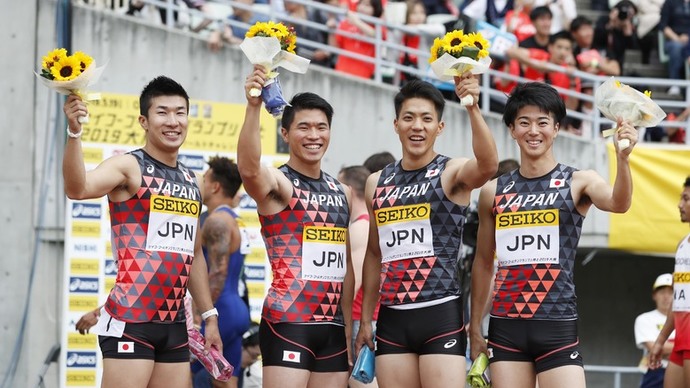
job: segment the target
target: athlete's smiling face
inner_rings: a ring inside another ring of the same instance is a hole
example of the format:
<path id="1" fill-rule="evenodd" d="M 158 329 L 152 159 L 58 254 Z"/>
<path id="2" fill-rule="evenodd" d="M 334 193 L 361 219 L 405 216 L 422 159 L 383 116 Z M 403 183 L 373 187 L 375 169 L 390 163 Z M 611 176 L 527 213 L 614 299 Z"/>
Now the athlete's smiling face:
<path id="1" fill-rule="evenodd" d="M 517 142 L 522 152 L 527 155 L 539 155 L 551 149 L 554 140 L 558 135 L 559 124 L 555 122 L 554 116 L 541 110 L 536 106 L 526 106 L 519 110 L 513 123 L 509 127 L 512 136 Z"/>
<path id="2" fill-rule="evenodd" d="M 151 99 L 151 105 L 146 116 L 139 116 L 139 122 L 146 132 L 147 143 L 159 150 L 171 152 L 177 151 L 184 141 L 187 135 L 188 119 L 187 103 L 183 96 L 159 96 Z"/>
<path id="3" fill-rule="evenodd" d="M 326 114 L 322 110 L 316 109 L 304 109 L 295 112 L 294 118 L 288 131 L 284 128 L 281 129 L 283 139 L 288 143 L 292 160 L 294 155 L 294 157 L 305 163 L 310 164 L 320 161 L 329 145 L 331 132 Z"/>
<path id="4" fill-rule="evenodd" d="M 682 222 L 690 222 L 690 187 L 684 187 L 684 189 L 680 196 L 680 200 L 678 206 L 680 213 L 680 217 Z"/>
<path id="5" fill-rule="evenodd" d="M 399 115 L 394 121 L 395 130 L 399 137 L 403 148 L 403 153 L 411 156 L 418 157 L 429 153 L 434 154 L 433 146 L 437 137 L 441 134 L 445 124 L 439 119 L 438 114 L 432 101 L 427 99 L 419 98 L 409 98 L 402 103 Z"/>

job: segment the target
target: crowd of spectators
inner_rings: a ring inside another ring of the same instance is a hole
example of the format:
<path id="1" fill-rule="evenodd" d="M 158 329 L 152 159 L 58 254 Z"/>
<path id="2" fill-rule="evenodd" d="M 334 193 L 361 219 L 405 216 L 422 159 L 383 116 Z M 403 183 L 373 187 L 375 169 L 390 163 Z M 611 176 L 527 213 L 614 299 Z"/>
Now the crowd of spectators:
<path id="1" fill-rule="evenodd" d="M 636 75 L 625 71 L 626 50 L 640 50 L 642 64 L 649 64 L 656 56 L 668 58 L 666 65 L 669 79 L 685 79 L 690 55 L 690 0 L 591 0 L 591 10 L 584 15 L 578 15 L 575 0 L 408 0 L 402 8 L 404 17 L 399 17 L 400 2 L 393 0 L 316 0 L 320 3 L 342 8 L 338 13 L 288 0 L 235 0 L 239 5 L 221 17 L 231 22 L 219 21 L 218 4 L 228 4 L 204 0 L 173 0 L 176 4 L 202 12 L 205 16 L 191 18 L 186 27 L 191 31 L 203 33 L 210 49 L 215 52 L 225 44 L 236 45 L 242 41 L 248 25 L 272 18 L 294 27 L 299 38 L 340 49 L 340 54 L 308 44 L 298 44 L 298 54 L 311 60 L 313 64 L 327 67 L 355 76 L 370 79 L 374 77 L 374 64 L 345 54 L 352 53 L 374 58 L 377 48 L 371 43 L 377 33 L 371 17 L 410 27 L 413 33 L 381 30 L 381 37 L 413 50 L 427 50 L 433 38 L 459 26 L 472 28 L 472 22 L 479 20 L 493 24 L 496 28 L 515 35 L 518 44 L 504 51 L 504 55 L 493 55 L 493 67 L 506 73 L 552 84 L 559 87 L 584 93 L 592 93 L 592 85 L 573 75 L 575 70 L 605 76 Z M 422 72 L 427 70 L 426 60 L 421 61 L 410 51 L 389 50 L 383 54 L 389 59 Z M 580 120 L 571 120 L 562 126 L 571 132 L 587 136 L 591 131 L 591 124 Z M 592 104 L 562 93 L 569 109 L 585 113 L 591 110 Z M 647 138 L 668 141 L 684 140 L 684 131 L 663 128 L 661 133 Z M 517 82 L 495 76 L 490 82 L 498 90 L 509 93 Z M 132 15 L 142 13 L 144 7 L 152 7 L 139 0 L 129 0 L 126 13 Z M 401 72 L 394 82 L 405 82 L 420 76 L 419 72 Z M 428 15 L 445 14 L 444 24 L 427 22 Z M 158 14 L 162 23 L 167 22 L 168 11 L 160 9 L 148 14 Z M 670 98 L 683 92 L 677 85 L 665 91 Z M 324 27 L 315 28 L 301 24 L 294 20 L 308 20 Z M 671 117 L 687 117 L 686 112 L 672 112 Z M 176 11 L 173 16 L 177 25 L 181 18 Z M 395 11 L 386 2 L 396 3 Z M 594 21 L 589 15 L 600 15 Z"/>

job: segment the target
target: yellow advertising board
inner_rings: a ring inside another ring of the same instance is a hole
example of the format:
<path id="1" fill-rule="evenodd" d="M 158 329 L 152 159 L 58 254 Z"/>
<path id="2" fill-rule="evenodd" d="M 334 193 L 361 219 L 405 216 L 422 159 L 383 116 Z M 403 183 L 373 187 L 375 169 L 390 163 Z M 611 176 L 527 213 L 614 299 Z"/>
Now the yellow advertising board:
<path id="1" fill-rule="evenodd" d="M 624 214 L 610 214 L 609 248 L 656 254 L 673 254 L 676 250 L 678 242 L 688 233 L 688 225 L 680 222 L 678 207 L 679 198 L 686 177 L 690 176 L 690 148 L 671 145 L 643 143 L 636 145 L 629 160 L 633 179 L 633 195 L 631 208 Z M 608 144 L 609 172 L 612 185 L 616 174 L 616 157 L 613 144 Z"/>

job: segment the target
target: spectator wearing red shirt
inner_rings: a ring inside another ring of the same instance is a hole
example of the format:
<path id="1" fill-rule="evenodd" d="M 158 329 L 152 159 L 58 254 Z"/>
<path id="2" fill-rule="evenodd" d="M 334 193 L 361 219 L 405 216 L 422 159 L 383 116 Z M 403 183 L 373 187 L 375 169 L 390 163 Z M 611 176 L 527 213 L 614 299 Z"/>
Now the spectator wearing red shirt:
<path id="1" fill-rule="evenodd" d="M 361 35 L 364 37 L 374 38 L 376 34 L 375 27 L 361 20 L 359 14 L 380 18 L 383 12 L 383 8 L 381 0 L 360 0 L 357 6 L 357 12 L 348 11 L 347 18 L 340 23 L 334 36 L 332 35 L 332 44 L 345 51 L 367 56 L 374 58 L 376 54 L 376 48 L 374 44 L 344 35 L 342 32 Z M 335 68 L 338 71 L 369 79 L 374 75 L 375 67 L 374 63 L 367 62 L 344 55 L 339 55 Z M 385 29 L 382 38 L 385 39 Z"/>

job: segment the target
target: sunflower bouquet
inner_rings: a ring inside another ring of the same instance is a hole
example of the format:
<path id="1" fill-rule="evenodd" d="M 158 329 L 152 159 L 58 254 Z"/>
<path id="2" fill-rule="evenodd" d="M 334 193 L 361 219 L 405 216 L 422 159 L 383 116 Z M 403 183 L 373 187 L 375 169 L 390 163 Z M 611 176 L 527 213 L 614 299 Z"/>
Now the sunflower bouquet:
<path id="1" fill-rule="evenodd" d="M 489 55 L 489 43 L 480 32 L 466 34 L 461 30 L 455 30 L 445 34 L 444 38 L 435 38 L 435 39 L 430 51 L 431 55 L 429 60 L 432 69 L 438 78 L 443 81 L 451 81 L 455 76 L 459 76 L 468 71 L 474 74 L 481 74 L 489 69 L 491 62 Z M 473 103 L 471 95 L 461 99 L 461 105 L 470 105 Z"/>
<path id="2" fill-rule="evenodd" d="M 88 101 L 100 99 L 100 95 L 96 93 L 86 93 L 86 88 L 91 85 L 97 82 L 106 66 L 97 67 L 93 58 L 79 50 L 72 55 L 68 55 L 67 50 L 63 48 L 59 48 L 51 51 L 42 58 L 42 65 L 40 74 L 35 73 L 39 80 L 47 87 L 64 95 L 75 94 L 79 95 L 83 99 Z M 88 123 L 88 116 L 79 118 L 81 123 Z"/>
<path id="3" fill-rule="evenodd" d="M 297 36 L 293 28 L 280 23 L 270 22 L 256 22 L 247 32 L 244 40 L 239 46 L 252 64 L 261 65 L 269 71 L 269 79 L 262 90 L 254 89 L 250 90 L 250 94 L 254 97 L 261 96 L 269 112 L 275 117 L 281 117 L 284 109 L 288 104 L 282 95 L 282 91 L 277 77 L 278 73 L 273 70 L 281 67 L 289 71 L 302 74 L 306 72 L 310 61 L 295 54 Z"/>
<path id="4" fill-rule="evenodd" d="M 630 121 L 633 126 L 638 127 L 650 127 L 655 126 L 665 118 L 666 114 L 651 98 L 651 92 L 647 91 L 641 92 L 611 77 L 595 90 L 594 101 L 595 105 L 606 118 L 615 122 L 619 119 Z M 623 139 L 618 143 L 620 150 L 629 147 L 630 143 L 628 139 Z M 613 128 L 601 132 L 604 137 L 612 136 L 619 128 Z"/>

